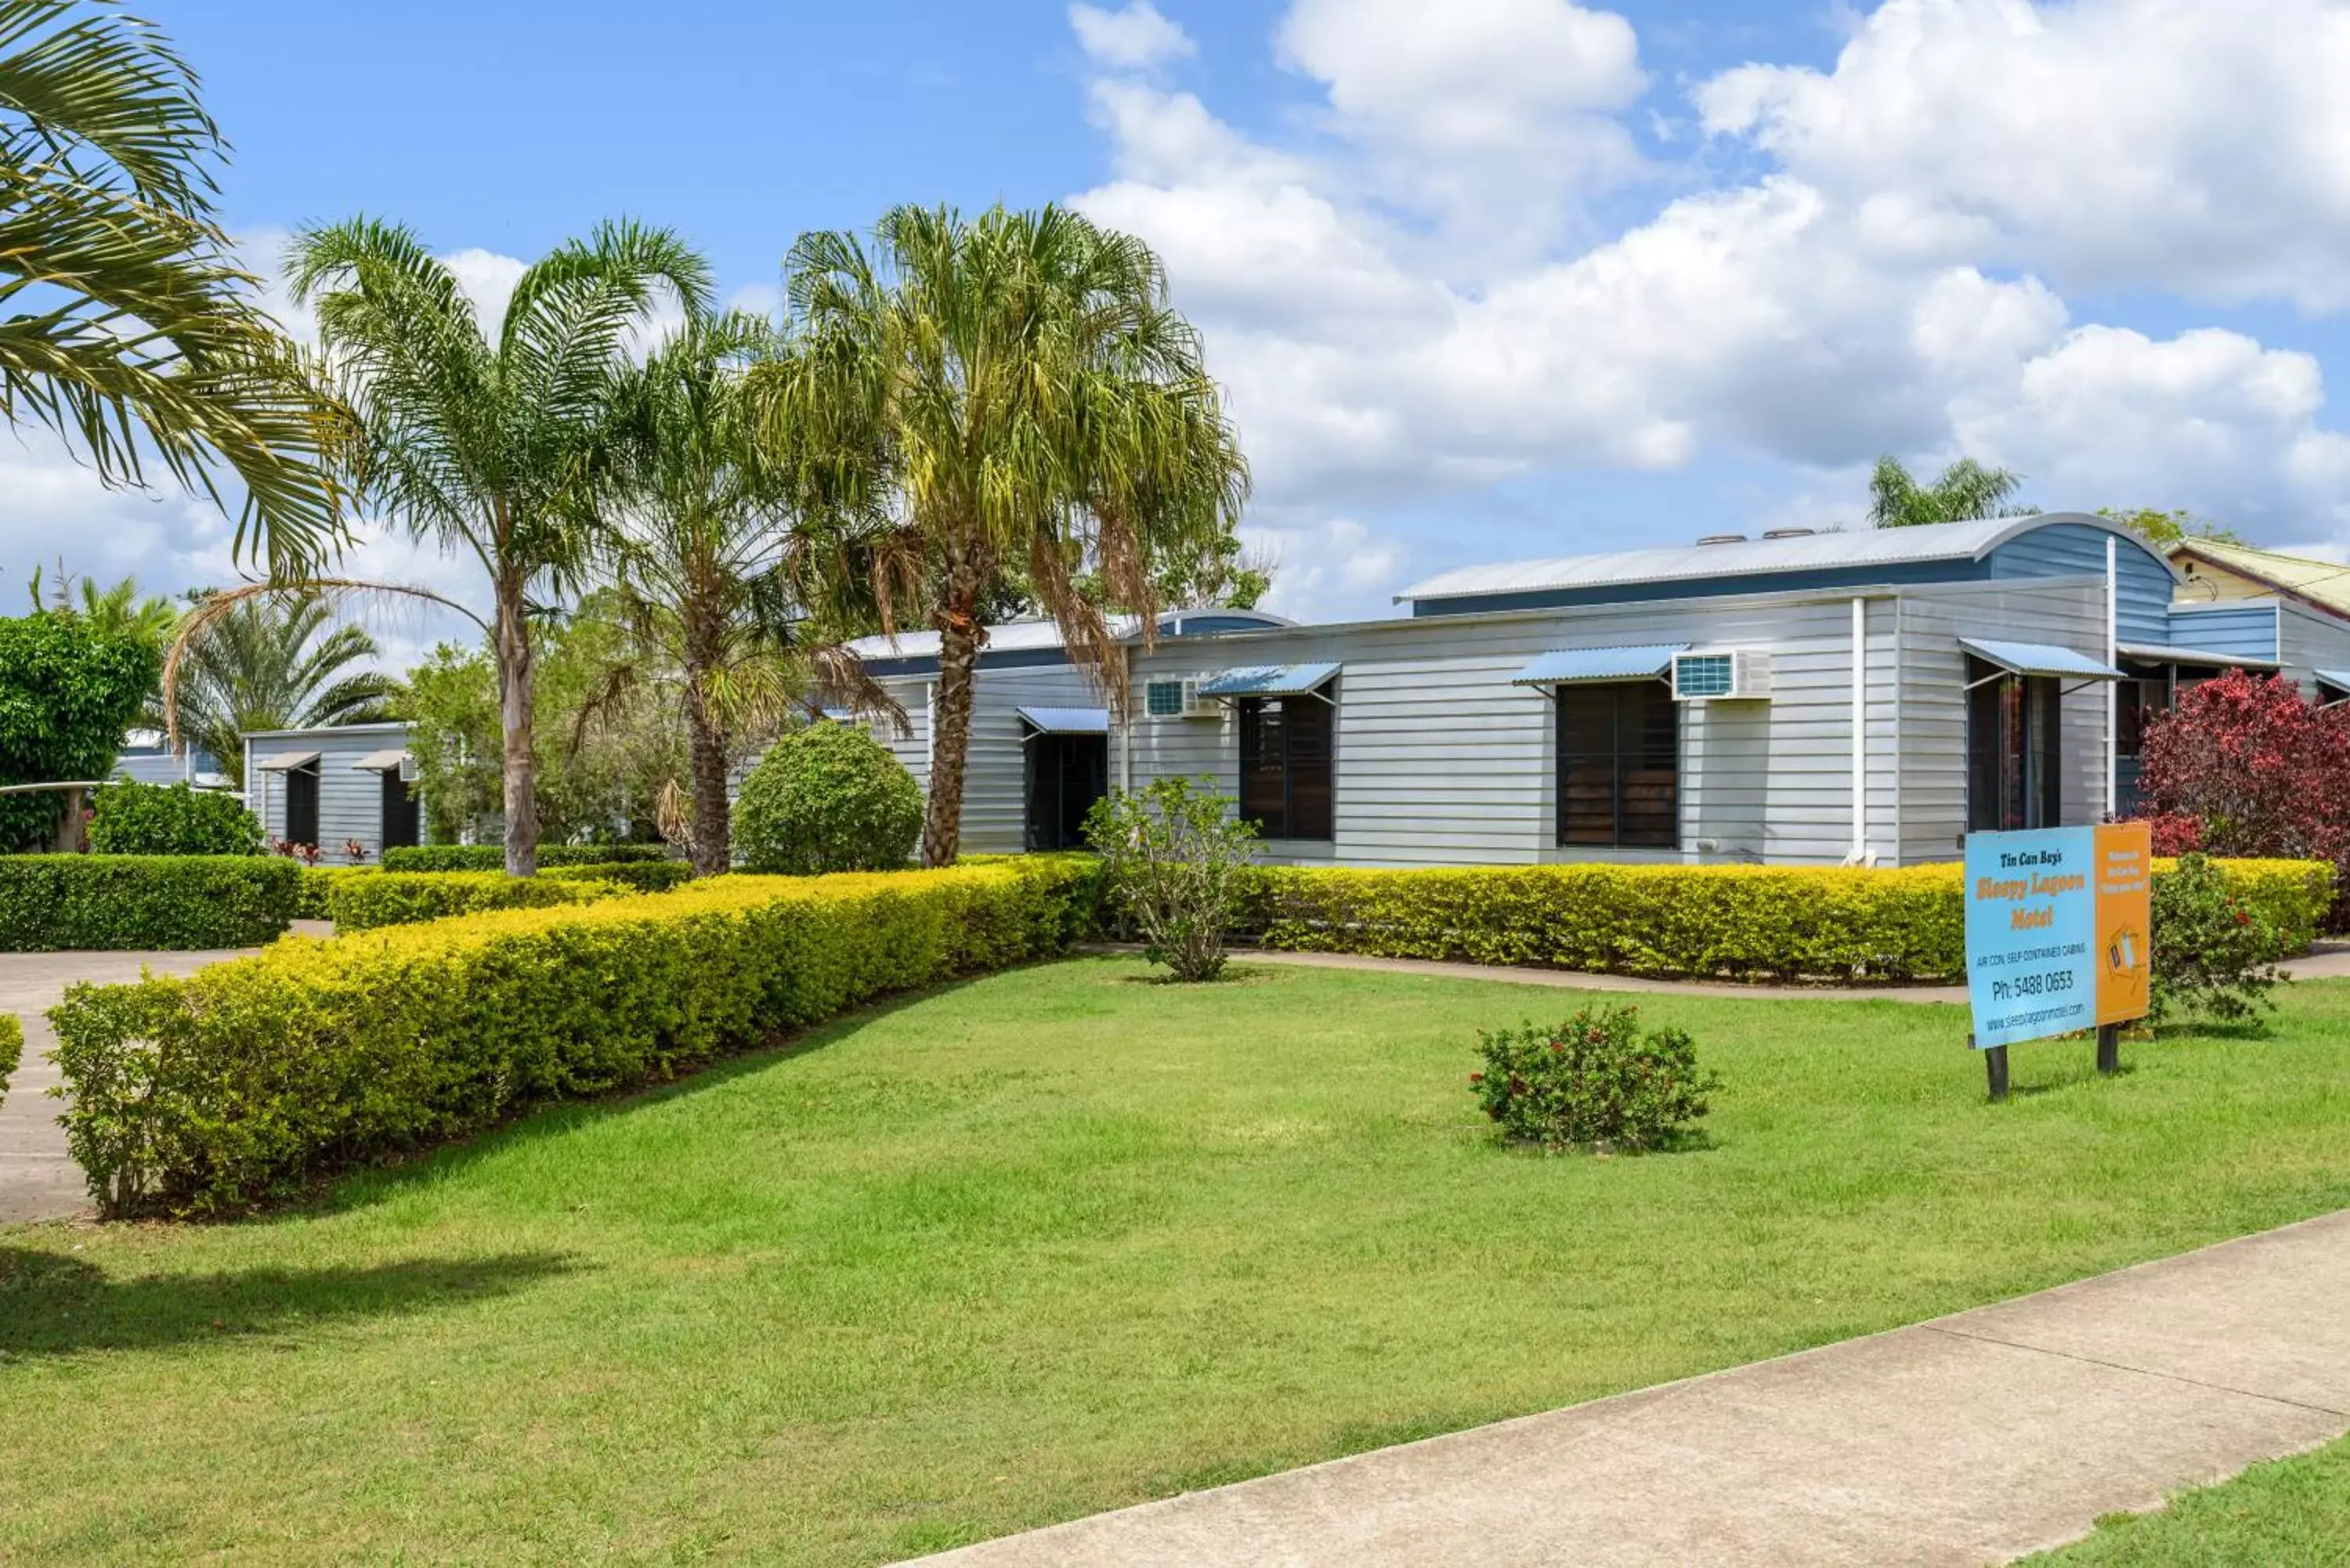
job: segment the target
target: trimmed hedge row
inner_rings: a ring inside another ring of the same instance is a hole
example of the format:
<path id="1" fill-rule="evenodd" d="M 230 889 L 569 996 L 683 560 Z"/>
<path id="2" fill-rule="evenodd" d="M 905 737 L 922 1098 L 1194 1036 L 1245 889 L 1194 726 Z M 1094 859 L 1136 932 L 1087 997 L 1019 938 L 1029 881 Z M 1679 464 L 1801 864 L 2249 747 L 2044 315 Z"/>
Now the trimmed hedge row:
<path id="1" fill-rule="evenodd" d="M 12 1012 L 0 1012 L 0 1104 L 5 1104 L 8 1078 L 21 1063 L 24 1035 L 21 1021 Z"/>
<path id="2" fill-rule="evenodd" d="M 220 1214 L 299 1191 L 331 1170 L 382 1160 L 491 1127 L 535 1106 L 658 1081 L 879 995 L 1050 954 L 1066 947 L 1089 902 L 1097 867 L 1082 859 L 1039 857 L 1024 866 L 796 878 L 720 877 L 670 893 L 562 909 L 507 911 L 321 940 L 296 938 L 190 977 L 75 987 L 50 1014 L 72 1103 L 66 1119 L 70 1147 L 107 1210 Z"/>
<path id="3" fill-rule="evenodd" d="M 295 919 L 332 919 L 331 904 L 334 889 L 347 880 L 356 877 L 371 877 L 380 874 L 379 867 L 365 866 L 310 867 L 297 865 L 299 880 Z"/>
<path id="4" fill-rule="evenodd" d="M 586 903 L 623 895 L 628 889 L 603 879 L 567 880 L 549 876 L 528 878 L 509 877 L 502 871 L 418 873 L 379 870 L 365 876 L 341 878 L 333 885 L 327 908 L 338 934 L 503 909 L 536 909 Z"/>
<path id="5" fill-rule="evenodd" d="M 1955 864 L 1898 869 L 1574 865 L 1531 867 L 1406 870 L 1254 867 L 1234 926 L 1267 947 L 1655 976 L 1888 982 L 1957 981 L 1964 976 L 1962 868 Z M 2313 861 L 2219 861 L 2238 893 L 2273 920 L 2291 952 L 2306 948 L 2332 898 L 2332 867 Z M 2157 861 L 2158 879 L 2172 862 Z"/>
<path id="6" fill-rule="evenodd" d="M 597 880 L 614 883 L 642 892 L 667 892 L 693 879 L 693 866 L 683 860 L 665 859 L 648 861 L 627 861 L 562 867 L 540 873 L 544 878 L 557 880 Z"/>
<path id="7" fill-rule="evenodd" d="M 505 865 L 504 846 L 495 844 L 465 846 L 440 845 L 397 846 L 386 849 L 381 856 L 381 867 L 388 871 L 418 872 L 446 872 L 503 870 Z M 540 845 L 537 862 L 541 868 L 663 860 L 669 858 L 668 847 L 660 844 Z"/>
<path id="8" fill-rule="evenodd" d="M 67 854 L 0 856 L 0 950 L 24 951 L 223 949 L 266 944 L 285 931 L 300 901 L 299 867 L 281 857 L 255 856 L 122 856 Z"/>

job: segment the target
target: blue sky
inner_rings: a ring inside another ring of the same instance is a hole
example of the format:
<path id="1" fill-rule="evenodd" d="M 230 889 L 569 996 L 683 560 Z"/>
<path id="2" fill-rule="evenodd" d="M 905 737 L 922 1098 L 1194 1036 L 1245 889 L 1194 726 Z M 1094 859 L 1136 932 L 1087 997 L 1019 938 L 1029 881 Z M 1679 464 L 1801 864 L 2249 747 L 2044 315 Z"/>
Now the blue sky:
<path id="1" fill-rule="evenodd" d="M 865 224 L 893 201 L 1075 202 L 1152 241 L 1206 341 L 1258 472 L 1251 535 L 1280 557 L 1279 608 L 1315 618 L 1386 613 L 1395 588 L 1464 560 L 1614 548 L 1729 528 L 1856 522 L 1866 461 L 1886 450 L 1929 466 L 1964 452 L 2020 469 L 2041 504 L 2189 506 L 2271 543 L 2336 552 L 2350 534 L 2350 439 L 2326 389 L 2350 343 L 2350 111 L 2334 106 L 2350 56 L 2350 14 L 2318 0 L 2183 6 L 2158 0 L 1888 0 L 1887 5 L 1575 5 L 1566 0 L 1176 0 L 1024 5 L 404 4 L 395 7 L 148 0 L 195 64 L 236 155 L 223 182 L 225 215 L 264 266 L 289 227 L 363 210 L 403 219 L 485 277 L 610 213 L 672 223 L 707 251 L 730 289 L 773 289 L 783 253 L 803 228 Z M 73 568 L 173 587 L 227 575 L 224 529 L 185 502 L 100 497 L 36 441 L 0 464 L 20 504 L 0 528 L 7 565 L 65 544 Z M 463 581 L 384 545 L 360 565 Z"/>

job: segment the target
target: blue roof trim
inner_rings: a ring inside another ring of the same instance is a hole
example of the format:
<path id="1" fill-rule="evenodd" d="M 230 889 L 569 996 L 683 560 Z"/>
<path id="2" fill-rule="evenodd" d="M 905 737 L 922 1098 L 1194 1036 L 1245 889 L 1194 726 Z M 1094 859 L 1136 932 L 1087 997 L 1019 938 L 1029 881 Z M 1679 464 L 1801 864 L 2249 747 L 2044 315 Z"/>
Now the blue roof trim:
<path id="1" fill-rule="evenodd" d="M 1109 729 L 1107 708 L 1020 707 L 1015 709 L 1018 717 L 1040 733 L 1057 734 L 1107 734 Z"/>
<path id="2" fill-rule="evenodd" d="M 1304 695 L 1314 691 L 1337 675 L 1342 666 L 1336 662 L 1243 667 L 1201 680 L 1198 690 L 1201 696 L 1224 697 L 1274 697 Z"/>
<path id="3" fill-rule="evenodd" d="M 2124 680 L 2122 672 L 2095 658 L 2061 646 L 1960 638 L 1960 647 L 2012 672 L 2022 675 L 2101 680 Z"/>
<path id="4" fill-rule="evenodd" d="M 1551 685 L 1662 678 L 1674 655 L 1686 651 L 1690 644 L 1607 647 L 1555 650 L 1544 653 L 1510 678 L 1516 685 Z"/>
<path id="5" fill-rule="evenodd" d="M 1058 648 L 994 651 L 982 649 L 975 667 L 982 670 L 1065 666 L 1069 662 L 1066 652 Z M 934 675 L 939 671 L 940 660 L 934 654 L 896 657 L 866 657 L 860 661 L 864 673 L 878 678 Z"/>
<path id="6" fill-rule="evenodd" d="M 1988 560 L 1901 563 L 1665 580 L 1620 586 L 1606 585 L 1412 600 L 1412 618 L 1593 605 L 1614 605 L 1851 587 L 1876 587 L 1990 579 L 1993 571 Z"/>

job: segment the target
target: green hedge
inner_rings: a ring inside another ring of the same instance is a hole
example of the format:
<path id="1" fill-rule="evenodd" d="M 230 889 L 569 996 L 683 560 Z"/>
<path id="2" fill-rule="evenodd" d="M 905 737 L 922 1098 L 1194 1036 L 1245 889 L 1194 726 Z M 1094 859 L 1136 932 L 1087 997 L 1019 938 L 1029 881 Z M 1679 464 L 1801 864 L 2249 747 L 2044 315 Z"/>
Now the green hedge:
<path id="1" fill-rule="evenodd" d="M 72 1105 L 66 1117 L 70 1147 L 107 1210 L 218 1214 L 299 1192 L 333 1169 L 390 1158 L 493 1126 L 535 1106 L 664 1079 L 881 994 L 1048 955 L 1065 946 L 1097 869 L 1080 859 L 1041 857 L 1025 866 L 799 878 L 720 877 L 670 893 L 571 908 L 507 911 L 327 939 L 287 939 L 258 955 L 180 978 L 74 987 L 51 1012 Z"/>
<path id="2" fill-rule="evenodd" d="M 544 878 L 556 880 L 598 880 L 619 884 L 640 892 L 667 892 L 693 879 L 693 868 L 688 861 L 667 859 L 655 861 L 626 861 L 557 867 L 542 873 Z"/>
<path id="3" fill-rule="evenodd" d="M 294 915 L 297 919 L 332 919 L 331 902 L 334 889 L 345 881 L 356 877 L 370 877 L 380 874 L 378 867 L 367 866 L 307 867 L 298 865 L 298 892 Z"/>
<path id="4" fill-rule="evenodd" d="M 340 879 L 333 885 L 327 907 L 339 934 L 502 909 L 534 909 L 585 903 L 622 895 L 627 889 L 601 879 L 561 880 L 552 877 L 515 878 L 500 872 L 455 872 L 419 873 L 380 871 Z"/>
<path id="5" fill-rule="evenodd" d="M 381 867 L 388 871 L 418 872 L 446 872 L 503 870 L 505 863 L 503 845 L 430 845 L 387 848 L 381 856 Z M 537 862 L 541 868 L 663 860 L 669 857 L 668 846 L 659 844 L 540 845 Z"/>
<path id="6" fill-rule="evenodd" d="M 12 1012 L 0 1012 L 0 1104 L 5 1104 L 8 1078 L 21 1064 L 24 1035 L 21 1021 Z"/>
<path id="7" fill-rule="evenodd" d="M 1445 870 L 1256 867 L 1235 925 L 1267 947 L 1668 977 L 1882 982 L 1954 981 L 1964 975 L 1962 871 L 1955 864 L 1890 869 L 1572 865 L 1537 867 Z M 2320 861 L 2220 861 L 2232 882 L 2278 925 L 2290 951 L 2305 949 L 2332 898 L 2332 868 Z"/>
<path id="8" fill-rule="evenodd" d="M 298 867 L 280 857 L 252 856 L 156 857 L 88 855 L 0 856 L 0 950 L 41 951 L 73 950 L 202 950 L 256 946 L 271 941 L 285 930 L 299 901 Z"/>

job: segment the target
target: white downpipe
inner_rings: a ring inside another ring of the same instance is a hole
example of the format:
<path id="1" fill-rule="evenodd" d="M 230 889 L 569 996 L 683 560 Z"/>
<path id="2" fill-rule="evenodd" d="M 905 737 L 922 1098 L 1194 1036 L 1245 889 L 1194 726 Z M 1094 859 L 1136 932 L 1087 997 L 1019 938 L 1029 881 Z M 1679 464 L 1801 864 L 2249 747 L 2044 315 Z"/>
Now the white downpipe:
<path id="1" fill-rule="evenodd" d="M 935 763 L 937 713 L 936 709 L 937 681 L 925 682 L 924 711 L 925 751 L 924 757 L 925 766 L 924 787 L 926 794 L 930 787 Z"/>
<path id="2" fill-rule="evenodd" d="M 1851 684 L 1851 754 L 1853 839 L 1846 864 L 1859 867 L 1871 863 L 1868 837 L 1866 794 L 1866 601 L 1856 596 L 1851 602 L 1852 618 Z"/>
<path id="3" fill-rule="evenodd" d="M 2118 809 L 2117 709 L 2118 681 L 2103 681 L 2105 691 L 2105 816 L 2109 822 L 2116 816 Z M 2117 539 L 2109 534 L 2106 540 L 2106 662 L 2109 668 L 2118 669 L 2117 587 Z"/>

